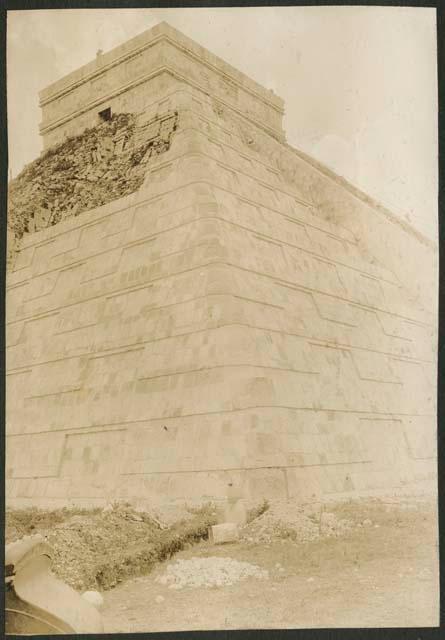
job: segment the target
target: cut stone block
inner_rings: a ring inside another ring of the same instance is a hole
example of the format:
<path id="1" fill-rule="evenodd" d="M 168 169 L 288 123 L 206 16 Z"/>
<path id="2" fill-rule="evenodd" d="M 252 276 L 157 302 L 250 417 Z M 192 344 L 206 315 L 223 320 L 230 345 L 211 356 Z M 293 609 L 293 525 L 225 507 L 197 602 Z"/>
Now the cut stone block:
<path id="1" fill-rule="evenodd" d="M 239 539 L 239 528 L 237 524 L 233 523 L 225 523 L 221 524 L 215 525 L 209 528 L 209 541 L 215 544 L 223 544 L 225 543 L 234 542 Z"/>

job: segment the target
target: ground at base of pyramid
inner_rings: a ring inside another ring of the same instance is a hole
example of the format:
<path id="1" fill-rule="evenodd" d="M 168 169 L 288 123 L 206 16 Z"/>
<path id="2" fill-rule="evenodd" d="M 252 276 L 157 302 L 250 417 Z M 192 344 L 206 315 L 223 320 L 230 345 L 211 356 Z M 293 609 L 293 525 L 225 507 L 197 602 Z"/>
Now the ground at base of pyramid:
<path id="1" fill-rule="evenodd" d="M 272 503 L 256 513 L 248 524 L 240 529 L 240 540 L 231 544 L 215 545 L 204 539 L 187 544 L 160 562 L 146 564 L 156 530 L 161 540 L 169 538 L 172 528 L 180 537 L 186 531 L 171 523 L 161 530 L 151 513 L 137 512 L 125 505 L 88 512 L 6 512 L 6 542 L 13 540 L 32 527 L 34 533 L 45 535 L 53 548 L 53 564 L 56 574 L 81 592 L 87 589 L 101 592 L 101 612 L 106 633 L 212 629 L 261 628 L 389 627 L 436 626 L 439 617 L 436 502 L 423 492 L 416 495 L 394 496 L 301 504 L 292 501 Z M 176 518 L 185 518 L 190 532 L 200 522 L 211 522 L 213 511 L 199 513 L 176 511 Z M 106 558 L 101 551 L 101 542 L 107 546 Z M 132 545 L 125 544 L 125 535 L 132 537 Z"/>

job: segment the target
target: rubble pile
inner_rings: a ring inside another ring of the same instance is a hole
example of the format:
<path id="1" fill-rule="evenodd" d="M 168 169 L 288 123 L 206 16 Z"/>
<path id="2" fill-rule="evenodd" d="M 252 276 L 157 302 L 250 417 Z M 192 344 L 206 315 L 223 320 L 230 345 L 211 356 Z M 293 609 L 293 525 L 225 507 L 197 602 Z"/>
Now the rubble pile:
<path id="1" fill-rule="evenodd" d="M 167 566 L 166 572 L 156 578 L 156 582 L 172 589 L 181 589 L 185 587 L 217 587 L 230 585 L 250 577 L 264 579 L 269 577 L 268 571 L 250 563 L 238 561 L 227 557 L 194 557 L 190 559 L 181 559 Z"/>
<path id="2" fill-rule="evenodd" d="M 177 551 L 207 536 L 208 527 L 215 523 L 212 507 L 206 505 L 196 510 L 185 520 L 166 526 L 150 513 L 137 510 L 127 503 L 117 503 L 104 509 L 78 510 L 61 509 L 54 512 L 34 509 L 6 511 L 6 543 L 12 542 L 30 533 L 40 533 L 51 547 L 53 572 L 65 582 L 79 591 L 108 589 L 130 577 L 147 573 L 156 563 L 169 557 Z"/>
<path id="3" fill-rule="evenodd" d="M 169 149 L 173 132 L 177 129 L 178 112 L 168 112 L 147 122 L 143 120 L 143 115 L 120 113 L 75 137 L 68 138 L 62 143 L 49 149 L 22 171 L 9 185 L 8 202 L 8 256 L 10 264 L 24 233 L 37 231 L 65 219 L 129 194 L 140 187 L 145 177 L 147 165 L 151 159 Z"/>
<path id="4" fill-rule="evenodd" d="M 242 529 L 241 534 L 243 540 L 252 543 L 269 543 L 279 539 L 290 539 L 296 542 L 305 543 L 324 537 L 340 536 L 348 532 L 354 527 L 354 523 L 347 519 L 339 518 L 333 513 L 322 509 L 320 505 L 303 505 L 291 502 L 278 502 L 271 505 L 269 509 Z"/>
<path id="5" fill-rule="evenodd" d="M 137 512 L 127 505 L 119 505 L 110 510 L 106 510 L 93 514 L 75 515 L 67 520 L 56 525 L 45 532 L 45 538 L 52 550 L 53 566 L 56 574 L 76 589 L 80 589 L 98 586 L 97 582 L 91 579 L 92 573 L 99 574 L 105 557 L 107 554 L 124 555 L 130 546 L 145 545 L 147 541 L 157 537 L 160 527 L 158 522 L 147 514 Z"/>

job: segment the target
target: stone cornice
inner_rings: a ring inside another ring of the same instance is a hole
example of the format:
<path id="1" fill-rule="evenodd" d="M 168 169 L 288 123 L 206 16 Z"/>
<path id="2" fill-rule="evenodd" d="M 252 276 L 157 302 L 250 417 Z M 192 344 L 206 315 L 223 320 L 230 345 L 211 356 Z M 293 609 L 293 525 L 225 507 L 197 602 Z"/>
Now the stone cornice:
<path id="1" fill-rule="evenodd" d="M 407 233 L 413 236 L 422 244 L 437 252 L 439 247 L 434 241 L 373 198 L 339 175 L 325 165 L 306 153 L 286 143 L 286 148 L 311 166 L 330 179 L 339 186 L 343 188 L 360 201 L 377 212 L 381 213 L 384 217 Z"/>
<path id="2" fill-rule="evenodd" d="M 80 109 L 74 111 L 63 117 L 53 121 L 43 126 L 43 122 L 39 127 L 40 135 L 44 135 L 84 113 L 103 103 L 104 101 L 109 100 L 137 86 L 146 82 L 163 73 L 167 73 L 207 94 L 208 92 L 205 87 L 179 73 L 175 68 L 164 65 L 155 70 L 128 83 L 123 85 L 112 91 L 86 104 Z M 248 115 L 222 98 L 218 97 L 218 102 L 237 113 L 244 118 L 274 137 L 278 136 L 280 140 L 284 140 L 284 132 L 279 132 L 275 128 L 269 127 L 265 124 Z"/>
<path id="3" fill-rule="evenodd" d="M 89 63 L 47 87 L 40 92 L 40 106 L 43 106 L 65 95 L 85 83 L 101 75 L 108 70 L 129 60 L 162 41 L 166 41 L 196 61 L 202 64 L 223 77 L 238 88 L 252 95 L 257 99 L 276 111 L 281 115 L 284 113 L 283 100 L 213 54 L 162 22 L 159 26 L 141 35 L 148 37 L 157 28 L 162 29 L 160 34 L 126 52 L 116 56 L 116 52 L 127 46 L 122 45 L 97 59 L 101 62 L 110 55 L 110 61 L 97 67 L 97 60 Z M 73 75 L 73 80 L 70 84 L 63 86 L 63 81 Z M 206 57 L 202 57 L 194 49 L 205 51 Z M 85 73 L 89 66 L 94 67 L 90 72 Z M 128 44 L 142 36 L 132 39 Z M 58 90 L 57 86 L 62 84 L 62 88 Z"/>

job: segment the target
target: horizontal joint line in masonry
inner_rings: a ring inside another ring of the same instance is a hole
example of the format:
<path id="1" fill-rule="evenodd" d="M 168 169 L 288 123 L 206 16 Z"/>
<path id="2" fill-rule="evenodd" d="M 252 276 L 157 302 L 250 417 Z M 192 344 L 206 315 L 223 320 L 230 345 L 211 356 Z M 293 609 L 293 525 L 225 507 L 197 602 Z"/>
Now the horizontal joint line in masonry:
<path id="1" fill-rule="evenodd" d="M 362 460 L 358 461 L 350 461 L 331 463 L 318 463 L 291 465 L 287 464 L 279 465 L 262 465 L 246 467 L 223 467 L 217 468 L 177 470 L 133 472 L 122 472 L 121 476 L 146 475 L 175 475 L 193 473 L 207 473 L 216 472 L 239 471 L 248 471 L 263 470 L 267 469 L 272 470 L 278 470 L 283 471 L 287 469 L 292 469 L 312 467 L 340 466 L 372 464 L 373 460 Z"/>
<path id="2" fill-rule="evenodd" d="M 121 421 L 114 423 L 109 423 L 79 426 L 64 428 L 50 429 L 32 432 L 22 433 L 8 433 L 6 437 L 16 437 L 33 435 L 37 435 L 45 433 L 84 431 L 90 429 L 97 429 L 100 427 L 119 427 L 123 427 L 127 428 L 132 425 L 140 425 L 141 423 L 164 422 L 171 420 L 181 420 L 185 418 L 190 418 L 239 413 L 254 411 L 261 409 L 272 410 L 301 411 L 313 413 L 329 413 L 355 415 L 360 419 L 367 419 L 360 416 L 369 416 L 368 420 L 373 420 L 373 416 L 377 416 L 381 415 L 390 416 L 384 420 L 395 420 L 399 417 L 414 418 L 422 417 L 429 418 L 437 418 L 436 414 L 406 414 L 400 413 L 394 414 L 390 414 L 383 412 L 345 410 L 329 408 L 298 407 L 294 407 L 283 405 L 253 405 L 247 407 L 225 410 L 200 413 L 186 414 L 179 416 L 159 416 L 151 418 L 142 418 L 137 420 Z"/>
<path id="3" fill-rule="evenodd" d="M 319 293 L 324 295 L 353 305 L 366 310 L 379 311 L 395 317 L 410 321 L 417 326 L 429 327 L 430 325 L 416 321 L 388 310 L 377 307 L 373 307 L 327 292 L 297 284 L 289 281 L 281 280 L 276 276 L 237 265 L 226 261 L 218 260 L 205 263 L 164 276 L 160 276 L 147 282 L 154 283 L 211 266 L 220 266 L 232 268 L 254 274 L 274 281 L 277 285 L 286 287 L 298 291 Z M 84 302 L 100 298 L 113 293 L 117 293 L 117 291 L 103 292 L 99 294 L 82 299 L 77 300 L 54 308 L 45 313 L 45 315 L 53 314 L 62 309 Z M 6 323 L 7 325 L 14 324 L 18 322 L 38 317 L 39 316 L 27 316 L 10 321 Z M 130 287 L 123 287 L 122 291 Z"/>
<path id="4" fill-rule="evenodd" d="M 312 340 L 314 344 L 353 351 L 363 351 L 385 355 L 391 358 L 406 362 L 421 364 L 435 364 L 434 361 L 425 360 L 407 357 L 401 358 L 397 357 L 392 353 L 368 348 L 357 345 L 350 345 L 328 341 L 316 341 L 313 336 L 305 334 L 300 334 L 288 332 L 259 325 L 254 325 L 247 323 L 236 322 L 220 324 L 216 327 L 206 327 L 192 331 L 182 332 L 173 335 L 160 337 L 106 348 L 99 350 L 93 353 L 103 353 L 125 347 L 129 347 L 149 344 L 162 341 L 180 339 L 184 337 L 200 333 L 206 333 L 219 330 L 225 328 L 238 326 L 256 330 L 260 330 L 269 333 L 277 333 L 284 336 L 297 338 L 308 341 Z M 5 376 L 31 372 L 34 367 L 66 360 L 84 358 L 90 356 L 90 350 L 72 355 L 68 355 L 43 361 L 34 362 L 30 365 L 26 365 L 26 368 L 18 367 L 7 371 Z M 151 308 L 155 311 L 165 308 L 187 303 L 210 297 L 218 297 L 225 296 L 243 299 L 258 304 L 267 304 L 247 298 L 230 294 L 221 294 L 215 293 L 188 299 L 185 301 Z M 85 328 L 85 325 L 76 329 L 60 333 L 66 333 Z"/>

